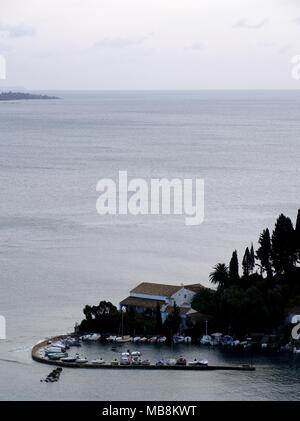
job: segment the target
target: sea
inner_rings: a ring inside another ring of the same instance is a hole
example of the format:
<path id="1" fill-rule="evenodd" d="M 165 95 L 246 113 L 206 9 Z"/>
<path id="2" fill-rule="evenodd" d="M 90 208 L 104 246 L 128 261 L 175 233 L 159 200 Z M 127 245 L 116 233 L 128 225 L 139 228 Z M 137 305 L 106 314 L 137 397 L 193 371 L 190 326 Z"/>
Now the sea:
<path id="1" fill-rule="evenodd" d="M 228 263 L 233 250 L 237 249 L 240 263 L 246 247 L 253 243 L 256 249 L 259 235 L 266 227 L 273 229 L 277 217 L 283 213 L 295 221 L 300 202 L 300 90 L 284 91 L 60 91 L 38 92 L 61 97 L 56 100 L 23 100 L 0 102 L 0 314 L 6 319 L 6 339 L 0 340 L 0 400 L 298 400 L 300 396 L 300 355 L 280 354 L 232 354 L 219 349 L 209 349 L 196 344 L 173 347 L 150 345 L 143 346 L 143 357 L 151 359 L 180 355 L 190 358 L 207 358 L 211 364 L 255 364 L 256 372 L 205 372 L 80 370 L 64 369 L 59 382 L 50 384 L 40 382 L 52 368 L 31 360 L 31 348 L 39 341 L 50 336 L 70 332 L 84 316 L 82 310 L 86 304 L 95 305 L 102 300 L 112 301 L 115 305 L 128 296 L 131 289 L 141 282 L 155 282 L 179 285 L 197 283 L 210 287 L 209 274 L 216 263 Z M 148 182 L 154 178 L 204 179 L 204 221 L 198 225 L 186 226 L 184 215 L 98 215 L 96 204 L 99 194 L 96 189 L 97 182 L 105 177 L 117 181 L 119 171 L 127 171 L 128 179 L 139 178 Z M 83 352 L 112 359 L 116 355 L 108 345 L 94 344 Z"/>

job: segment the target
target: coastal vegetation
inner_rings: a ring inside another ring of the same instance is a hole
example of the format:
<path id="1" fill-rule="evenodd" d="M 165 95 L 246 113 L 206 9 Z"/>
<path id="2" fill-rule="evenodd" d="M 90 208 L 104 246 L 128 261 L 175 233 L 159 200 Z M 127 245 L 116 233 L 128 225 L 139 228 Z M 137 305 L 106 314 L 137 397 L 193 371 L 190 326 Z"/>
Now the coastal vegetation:
<path id="1" fill-rule="evenodd" d="M 300 209 L 296 219 L 295 229 L 290 218 L 282 214 L 278 217 L 272 235 L 267 227 L 259 236 L 257 249 L 255 253 L 253 244 L 246 248 L 242 261 L 242 270 L 240 275 L 238 256 L 236 249 L 232 254 L 229 264 L 221 263 L 216 264 L 210 274 L 210 281 L 217 286 L 217 290 L 201 290 L 194 297 L 192 306 L 206 317 L 217 330 L 238 335 L 243 335 L 250 331 L 255 332 L 265 332 L 276 331 L 283 326 L 287 310 L 295 306 L 300 306 L 300 269 L 298 265 L 300 261 Z"/>
<path id="2" fill-rule="evenodd" d="M 244 336 L 249 332 L 274 333 L 284 329 L 284 322 L 287 309 L 300 305 L 300 209 L 294 226 L 290 218 L 282 214 L 278 218 L 271 234 L 268 228 L 263 230 L 258 239 L 258 246 L 256 252 L 252 243 L 246 248 L 240 265 L 237 250 L 233 251 L 229 264 L 222 262 L 215 265 L 209 276 L 210 281 L 216 289 L 203 288 L 193 298 L 192 306 L 199 314 L 195 321 L 186 320 L 186 333 L 196 339 L 203 330 L 204 322 L 208 321 L 211 331 L 219 331 L 240 337 Z M 162 324 L 160 305 L 158 303 L 155 314 L 152 318 L 145 314 L 137 312 L 132 308 L 127 312 L 120 311 L 110 302 L 102 301 L 96 306 L 86 305 L 83 311 L 85 316 L 79 327 L 80 332 L 121 333 L 120 328 L 127 334 L 143 333 L 144 335 L 156 333 L 164 334 L 169 338 L 180 329 L 181 319 L 178 307 L 174 303 L 173 310 Z"/>
<path id="3" fill-rule="evenodd" d="M 38 99 L 42 100 L 47 99 L 60 99 L 60 98 L 53 96 L 43 95 L 39 94 L 35 94 L 19 92 L 14 92 L 8 91 L 10 92 L 4 92 L 0 93 L 0 101 L 20 100 Z"/>

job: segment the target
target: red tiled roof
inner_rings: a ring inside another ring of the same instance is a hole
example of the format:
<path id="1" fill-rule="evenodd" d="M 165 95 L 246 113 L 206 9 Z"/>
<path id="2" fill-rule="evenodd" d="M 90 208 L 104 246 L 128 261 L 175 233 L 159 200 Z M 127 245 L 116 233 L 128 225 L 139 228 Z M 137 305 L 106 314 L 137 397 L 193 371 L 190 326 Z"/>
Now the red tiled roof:
<path id="1" fill-rule="evenodd" d="M 158 302 L 160 305 L 164 304 L 164 301 L 160 300 L 147 299 L 135 297 L 128 297 L 119 303 L 122 305 L 140 306 L 143 307 L 156 308 Z"/>
<path id="2" fill-rule="evenodd" d="M 130 292 L 143 294 L 152 295 L 164 296 L 169 297 L 171 296 L 180 289 L 182 288 L 182 286 L 178 286 L 163 284 L 153 283 L 143 282 L 136 287 L 132 290 Z"/>

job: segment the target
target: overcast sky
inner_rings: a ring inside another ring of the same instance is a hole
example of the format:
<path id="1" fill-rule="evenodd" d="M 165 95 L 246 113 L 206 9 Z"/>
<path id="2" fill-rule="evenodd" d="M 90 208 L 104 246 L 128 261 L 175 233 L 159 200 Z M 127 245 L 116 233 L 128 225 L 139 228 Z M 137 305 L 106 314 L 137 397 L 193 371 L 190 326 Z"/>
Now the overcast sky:
<path id="1" fill-rule="evenodd" d="M 0 54 L 5 56 L 7 64 L 7 80 L 0 82 L 0 89 L 6 86 L 23 86 L 29 89 L 273 89 L 300 89 L 300 81 L 291 78 L 292 57 L 300 54 L 300 0 L 25 0 L 0 0 Z"/>

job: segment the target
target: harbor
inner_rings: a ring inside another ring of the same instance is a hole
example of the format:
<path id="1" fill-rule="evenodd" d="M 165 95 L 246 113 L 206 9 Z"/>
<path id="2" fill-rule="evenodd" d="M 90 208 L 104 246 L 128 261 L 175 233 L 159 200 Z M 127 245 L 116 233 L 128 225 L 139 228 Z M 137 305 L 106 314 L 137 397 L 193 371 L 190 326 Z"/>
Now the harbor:
<path id="1" fill-rule="evenodd" d="M 238 371 L 255 371 L 255 367 L 249 364 L 235 365 L 209 365 L 207 360 L 196 360 L 188 362 L 182 357 L 178 359 L 169 359 L 165 362 L 162 360 L 157 360 L 155 364 L 151 364 L 149 360 L 140 360 L 137 364 L 137 359 L 133 359 L 136 357 L 140 357 L 141 353 L 139 351 L 129 352 L 130 351 L 120 352 L 120 360 L 114 358 L 110 363 L 106 363 L 104 360 L 100 361 L 95 360 L 90 362 L 85 358 L 72 358 L 71 362 L 65 361 L 69 358 L 68 356 L 55 359 L 52 359 L 47 356 L 47 348 L 53 344 L 59 344 L 66 339 L 72 337 L 69 335 L 60 335 L 40 342 L 33 347 L 32 352 L 32 359 L 41 363 L 53 365 L 60 367 L 76 368 L 113 369 L 125 369 L 134 370 L 138 369 L 149 370 L 175 370 L 182 371 L 186 370 L 193 371 L 209 371 L 223 370 Z M 125 358 L 127 362 L 124 362 Z"/>

